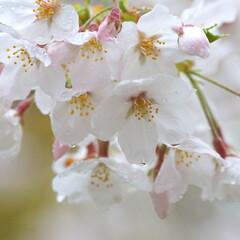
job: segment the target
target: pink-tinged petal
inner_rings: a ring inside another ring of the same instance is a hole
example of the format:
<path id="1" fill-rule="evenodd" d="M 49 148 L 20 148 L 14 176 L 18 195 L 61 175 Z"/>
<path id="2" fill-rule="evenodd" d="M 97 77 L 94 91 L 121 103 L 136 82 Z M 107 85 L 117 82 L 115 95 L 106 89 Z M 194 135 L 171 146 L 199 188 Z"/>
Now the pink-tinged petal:
<path id="1" fill-rule="evenodd" d="M 5 65 L 3 64 L 1 65 L 0 66 L 0 75 L 1 73 L 2 72 Z"/>
<path id="2" fill-rule="evenodd" d="M 202 29 L 197 27 L 191 26 L 184 26 L 178 40 L 179 48 L 185 53 L 191 56 L 198 56 L 204 59 L 208 58 L 210 54 L 210 44 L 206 35 Z"/>
<path id="3" fill-rule="evenodd" d="M 118 96 L 112 96 L 107 100 L 101 103 L 101 105 L 94 111 L 92 119 L 92 127 L 94 134 L 103 140 L 108 140 L 122 128 L 127 121 L 127 114 L 131 106 L 131 104 L 127 102 L 125 102 L 123 98 Z"/>
<path id="4" fill-rule="evenodd" d="M 151 193 L 151 197 L 154 207 L 154 208 L 159 217 L 162 219 L 166 218 L 169 214 L 171 208 L 171 204 L 168 198 L 168 192 L 165 192 L 158 194 L 154 192 Z"/>
<path id="5" fill-rule="evenodd" d="M 70 62 L 75 59 L 79 51 L 79 46 L 74 45 L 70 43 L 62 41 L 58 42 L 54 42 L 49 44 L 47 49 L 47 53 L 49 56 L 51 60 L 51 64 L 54 66 L 58 66 L 62 64 L 66 64 Z"/>
<path id="6" fill-rule="evenodd" d="M 111 78 L 111 74 L 110 69 L 106 60 L 106 59 L 95 61 L 95 59 L 94 58 L 88 59 L 82 57 L 82 58 L 76 60 L 76 62 L 69 65 L 69 75 L 72 81 L 72 85 L 75 90 L 78 91 L 92 91 L 97 90 L 104 87 L 110 82 Z"/>
<path id="7" fill-rule="evenodd" d="M 32 98 L 27 98 L 29 99 L 26 99 L 20 102 L 15 109 L 20 117 L 23 117 L 23 115 L 28 108 L 29 108 L 31 103 L 32 103 Z"/>
<path id="8" fill-rule="evenodd" d="M 175 187 L 181 182 L 182 178 L 176 167 L 175 162 L 175 150 L 170 149 L 165 158 L 164 159 L 163 163 L 159 172 L 155 180 L 154 185 L 154 192 L 156 192 L 158 194 L 163 193 L 167 191 L 169 191 Z"/>
<path id="9" fill-rule="evenodd" d="M 156 129 L 156 125 L 152 122 L 148 122 L 148 121 L 144 119 L 138 120 L 135 116 L 131 116 L 129 120 L 124 127 L 118 134 L 118 142 L 128 161 L 132 163 L 143 164 L 149 164 L 155 161 L 156 157 L 157 135 Z"/>
<path id="10" fill-rule="evenodd" d="M 69 150 L 69 146 L 67 146 L 61 143 L 57 140 L 55 139 L 53 146 L 53 154 L 54 160 L 58 160 L 60 158 Z"/>

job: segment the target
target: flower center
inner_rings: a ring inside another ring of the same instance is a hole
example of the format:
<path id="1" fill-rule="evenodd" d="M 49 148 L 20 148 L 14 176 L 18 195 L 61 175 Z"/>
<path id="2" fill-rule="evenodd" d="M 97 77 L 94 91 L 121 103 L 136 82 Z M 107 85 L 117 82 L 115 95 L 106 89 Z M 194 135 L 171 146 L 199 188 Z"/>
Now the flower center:
<path id="1" fill-rule="evenodd" d="M 17 48 L 17 46 L 13 46 L 10 48 L 6 49 L 6 53 L 7 52 L 10 54 L 6 57 L 9 59 L 14 58 L 14 63 L 15 65 L 18 64 L 22 65 L 24 72 L 28 72 L 29 69 L 35 64 L 36 64 L 37 60 L 36 58 L 31 57 L 25 48 Z"/>
<path id="2" fill-rule="evenodd" d="M 39 7 L 35 9 L 33 9 L 33 12 L 36 13 L 35 15 L 37 19 L 46 19 L 52 17 L 52 16 L 57 10 L 60 6 L 59 2 L 61 1 L 59 0 L 36 0 L 35 2 Z"/>
<path id="3" fill-rule="evenodd" d="M 78 96 L 73 96 L 69 103 L 71 105 L 71 109 L 70 114 L 73 115 L 78 111 L 79 112 L 79 116 L 89 116 L 91 111 L 95 110 L 94 106 L 93 108 L 93 102 L 92 104 L 90 93 L 86 93 Z"/>
<path id="4" fill-rule="evenodd" d="M 102 184 L 106 186 L 105 187 L 109 188 L 113 186 L 113 184 L 111 183 L 109 183 L 110 169 L 103 163 L 99 163 L 94 169 L 92 172 L 91 179 L 92 179 L 90 183 L 93 185 L 96 185 L 94 186 L 99 187 L 101 183 Z"/>
<path id="5" fill-rule="evenodd" d="M 176 164 L 182 164 L 186 166 L 187 167 L 189 167 L 193 162 L 194 161 L 199 161 L 201 159 L 201 155 L 195 154 L 197 153 L 188 152 L 181 150 L 177 149 L 179 150 L 176 150 Z"/>
<path id="6" fill-rule="evenodd" d="M 155 101 L 146 97 L 144 93 L 143 93 L 136 97 L 132 97 L 131 100 L 133 103 L 131 110 L 130 108 L 130 113 L 133 113 L 134 115 L 138 120 L 145 119 L 150 123 L 155 116 L 155 115 L 159 113 L 159 109 L 155 106 Z"/>
<path id="7" fill-rule="evenodd" d="M 81 49 L 82 51 L 81 56 L 84 58 L 88 59 L 92 59 L 96 62 L 98 61 L 102 61 L 104 59 L 103 54 L 103 53 L 107 53 L 107 50 L 104 50 L 100 41 L 95 38 L 92 38 L 91 40 L 86 43 L 82 45 Z"/>
<path id="8" fill-rule="evenodd" d="M 139 46 L 139 48 L 141 52 L 144 56 L 149 56 L 153 59 L 151 60 L 157 60 L 157 59 L 159 55 L 160 50 L 161 52 L 160 45 L 165 45 L 165 42 L 162 42 L 157 39 L 155 38 L 157 37 L 152 37 L 150 38 L 141 40 Z"/>

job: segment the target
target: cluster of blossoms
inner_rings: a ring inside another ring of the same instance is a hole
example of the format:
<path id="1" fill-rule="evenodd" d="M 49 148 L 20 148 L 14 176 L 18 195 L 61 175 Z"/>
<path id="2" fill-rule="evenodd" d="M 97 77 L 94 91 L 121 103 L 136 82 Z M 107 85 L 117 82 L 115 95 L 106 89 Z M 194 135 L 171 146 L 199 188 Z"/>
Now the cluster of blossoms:
<path id="1" fill-rule="evenodd" d="M 0 0 L 0 60 L 1 64 L 0 84 L 0 160 L 5 162 L 16 157 L 20 150 L 22 134 L 22 118 L 30 103 L 34 101 L 42 114 L 49 115 L 55 140 L 53 147 L 54 162 L 53 168 L 57 175 L 53 180 L 53 190 L 57 192 L 57 201 L 63 201 L 66 197 L 69 202 L 78 203 L 91 200 L 98 205 L 105 207 L 120 201 L 134 191 L 144 191 L 149 192 L 156 211 L 161 218 L 167 217 L 171 204 L 179 201 L 190 185 L 202 189 L 202 198 L 206 200 L 238 199 L 240 191 L 240 154 L 236 148 L 225 140 L 227 133 L 220 125 L 215 112 L 214 103 L 221 103 L 214 93 L 204 86 L 207 81 L 232 93 L 239 96 L 236 91 L 204 76 L 197 69 L 201 69 L 206 74 L 213 74 L 231 49 L 228 38 L 219 40 L 226 27 L 231 32 L 231 26 L 237 23 L 238 11 L 238 1 L 213 0 L 209 1 L 196 0 L 184 9 L 175 8 L 170 1 L 153 0 L 123 1 L 116 0 L 108 6 L 92 5 L 87 1 L 83 4 L 68 5 L 59 0 Z M 177 5 L 188 5 L 184 0 L 179 0 Z M 221 108 L 222 113 L 228 110 Z M 177 12 L 173 15 L 170 11 Z"/>

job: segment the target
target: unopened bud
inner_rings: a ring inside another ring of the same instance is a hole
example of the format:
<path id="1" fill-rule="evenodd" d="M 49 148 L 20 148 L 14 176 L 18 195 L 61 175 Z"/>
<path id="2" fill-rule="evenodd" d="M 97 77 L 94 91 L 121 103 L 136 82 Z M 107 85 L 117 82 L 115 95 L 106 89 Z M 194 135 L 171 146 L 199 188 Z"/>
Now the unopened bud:
<path id="1" fill-rule="evenodd" d="M 120 32 L 122 25 L 121 26 L 120 10 L 117 8 L 113 8 L 109 16 L 106 17 L 101 23 L 98 30 L 98 36 L 99 40 L 104 41 L 106 41 L 114 37 Z"/>
<path id="2" fill-rule="evenodd" d="M 208 58 L 210 54 L 210 44 L 204 32 L 201 28 L 193 26 L 194 25 L 186 25 L 181 28 L 178 41 L 179 47 L 179 48 L 185 53 L 192 56 L 198 56 L 204 59 Z"/>

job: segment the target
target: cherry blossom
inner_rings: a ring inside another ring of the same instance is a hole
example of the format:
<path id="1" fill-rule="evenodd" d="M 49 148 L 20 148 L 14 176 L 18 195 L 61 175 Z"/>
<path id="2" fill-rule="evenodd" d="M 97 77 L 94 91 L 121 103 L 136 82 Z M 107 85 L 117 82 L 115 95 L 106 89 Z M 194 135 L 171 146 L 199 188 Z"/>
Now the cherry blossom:
<path id="1" fill-rule="evenodd" d="M 114 134 L 118 133 L 119 144 L 130 162 L 140 162 L 151 163 L 155 158 L 155 149 L 158 141 L 168 144 L 176 144 L 182 141 L 191 132 L 192 124 L 190 114 L 186 114 L 188 111 L 184 103 L 189 96 L 191 95 L 192 91 L 181 79 L 175 78 L 169 75 L 159 74 L 151 78 L 129 81 L 126 80 L 119 83 L 113 91 L 112 95 L 101 103 L 98 109 L 93 113 L 92 126 L 95 134 L 104 140 L 109 140 Z M 134 148 L 130 147 L 134 144 Z"/>
<path id="2" fill-rule="evenodd" d="M 62 40 L 66 39 L 79 30 L 78 16 L 73 6 L 69 5 L 62 5 L 59 0 L 17 0 L 19 1 L 11 0 L 0 0 L 0 22 L 7 25 L 12 27 L 21 33 L 21 36 L 29 40 L 33 40 L 40 44 L 44 44 L 48 42 L 53 36 L 56 40 Z"/>
<path id="3" fill-rule="evenodd" d="M 67 154 L 55 163 L 60 167 L 54 168 L 60 173 L 53 181 L 53 189 L 58 192 L 58 201 L 60 202 L 67 198 L 69 202 L 76 203 L 87 201 L 92 201 L 97 205 L 105 207 L 123 200 L 130 193 L 135 190 L 147 191 L 151 188 L 145 172 L 141 167 L 135 165 L 131 165 L 126 162 L 120 162 L 110 158 L 80 158 L 86 154 L 83 150 L 76 154 L 72 155 Z"/>

